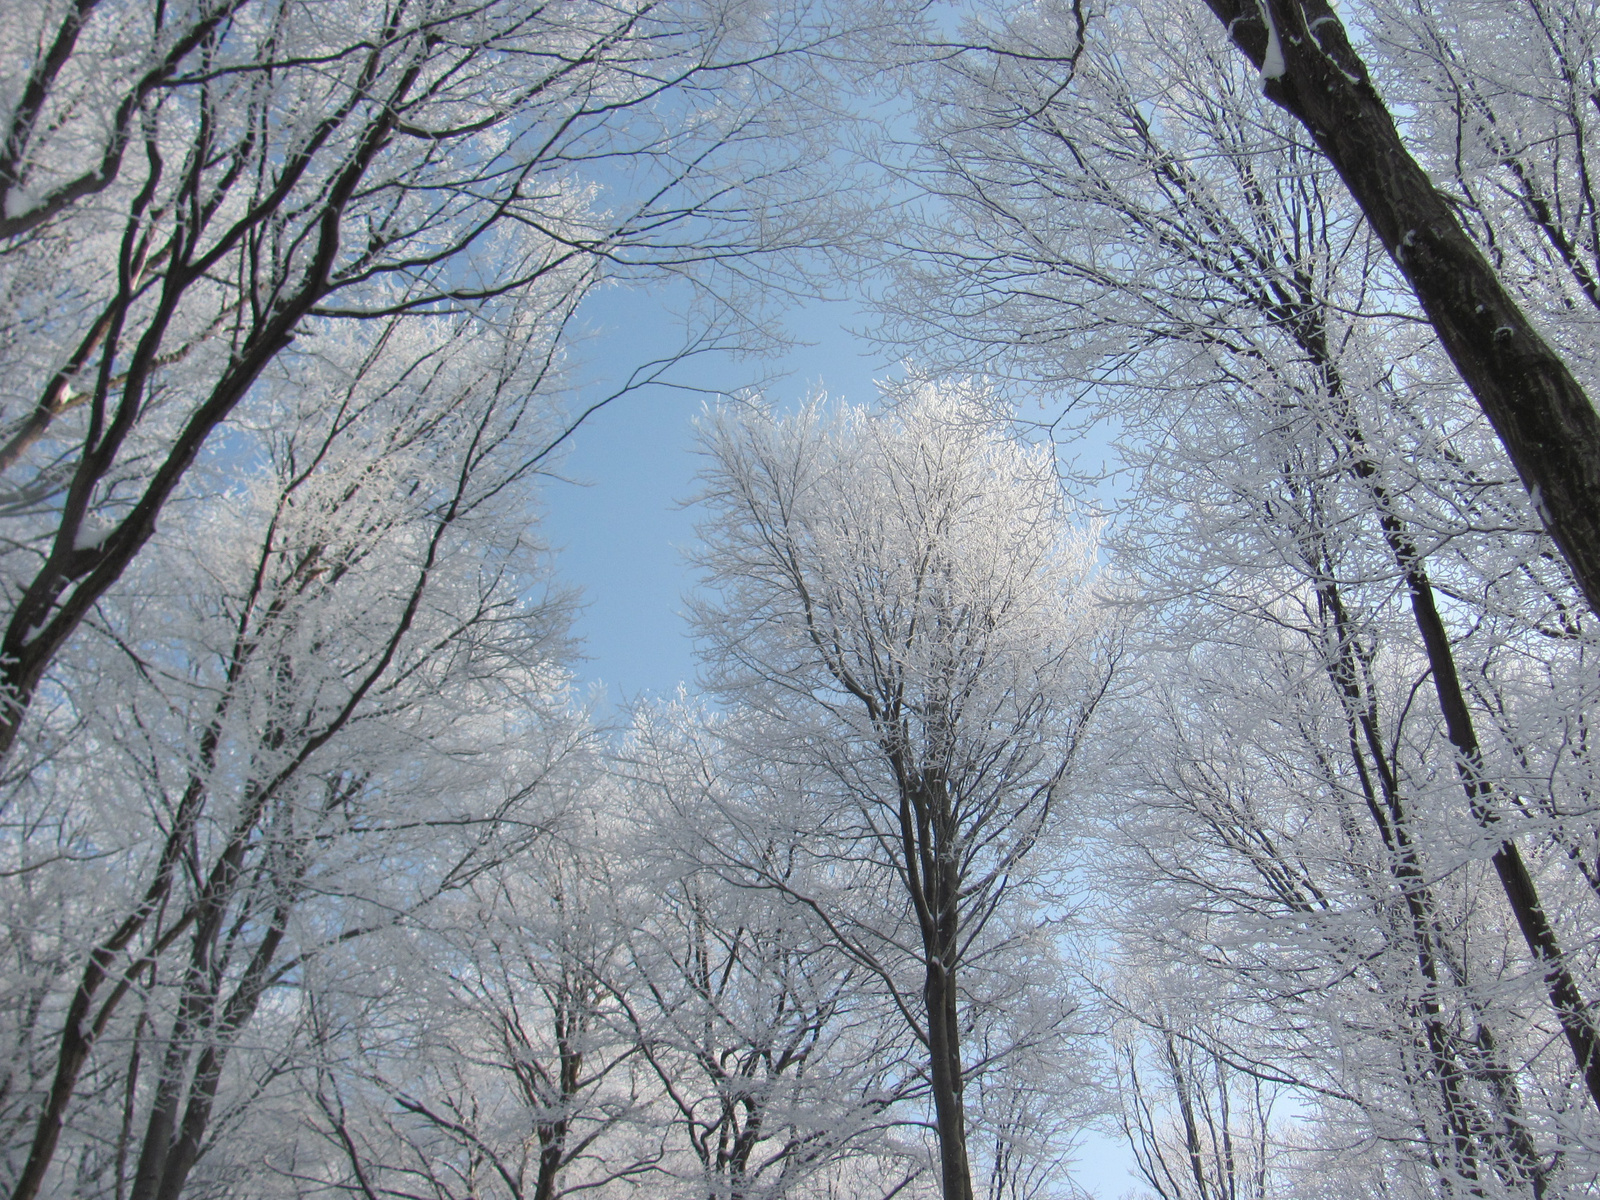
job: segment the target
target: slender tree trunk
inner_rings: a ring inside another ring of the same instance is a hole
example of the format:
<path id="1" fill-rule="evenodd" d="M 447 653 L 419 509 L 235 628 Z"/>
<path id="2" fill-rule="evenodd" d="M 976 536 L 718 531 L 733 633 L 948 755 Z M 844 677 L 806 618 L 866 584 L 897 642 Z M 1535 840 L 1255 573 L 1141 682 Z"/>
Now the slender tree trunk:
<path id="1" fill-rule="evenodd" d="M 924 994 L 927 1010 L 930 1062 L 936 1126 L 939 1140 L 942 1192 L 943 1200 L 972 1200 L 973 1195 L 967 1151 L 961 1078 L 960 1045 L 954 973 L 940 959 L 930 957 L 927 968 Z"/>
<path id="2" fill-rule="evenodd" d="M 932 851 L 931 860 L 924 860 L 923 880 L 929 886 L 928 909 L 933 937 L 925 941 L 926 969 L 924 994 L 927 1012 L 931 1074 L 940 1147 L 943 1200 L 974 1200 L 964 1118 L 963 1079 L 956 973 L 961 932 L 959 902 L 961 881 L 957 863 L 956 832 L 949 788 L 942 775 L 931 773 L 923 779 L 923 842 Z"/>
<path id="3" fill-rule="evenodd" d="M 1403 898 L 1407 918 L 1399 933 L 1411 943 L 1423 988 L 1413 1003 L 1417 1028 L 1415 1043 L 1425 1062 L 1419 1083 L 1438 1089 L 1440 1115 L 1449 1132 L 1450 1164 L 1447 1169 L 1435 1159 L 1434 1168 L 1477 1179 L 1476 1131 L 1480 1128 L 1464 1088 L 1468 1075 L 1444 1016 L 1440 998 L 1447 984 L 1459 987 L 1463 982 L 1444 948 L 1437 900 L 1433 897 L 1426 871 L 1411 834 L 1405 799 L 1386 755 L 1365 666 L 1356 648 L 1358 642 L 1336 581 L 1327 572 L 1322 574 L 1316 585 L 1320 603 L 1333 635 L 1333 654 L 1324 660 L 1324 668 L 1343 709 L 1351 761 L 1356 769 L 1365 806 L 1385 850 L 1387 875 Z"/>
<path id="4" fill-rule="evenodd" d="M 1600 1045 L 1589 1010 L 1542 904 L 1537 887 L 1514 840 L 1498 835 L 1499 815 L 1494 804 L 1494 787 L 1484 775 L 1481 751 L 1443 623 L 1422 564 L 1397 547 L 1397 557 L 1405 568 L 1416 622 L 1425 644 L 1446 733 L 1457 754 L 1457 768 L 1473 817 L 1486 833 L 1500 838 L 1491 858 L 1506 898 L 1532 956 L 1539 966 L 1552 1004 L 1596 1109 L 1600 1112 Z"/>
<path id="5" fill-rule="evenodd" d="M 263 993 L 282 940 L 292 901 L 283 900 L 273 914 L 268 928 L 233 992 L 223 1001 L 209 979 L 186 997 L 170 1042 L 168 1068 L 164 1068 L 129 1200 L 178 1200 L 201 1153 L 223 1071 L 237 1035 L 252 1018 Z M 201 1039 L 192 1073 L 187 1071 L 193 1042 Z M 187 1095 L 181 1122 L 178 1118 L 178 1102 L 184 1090 L 187 1072 Z M 214 951 L 207 951 L 207 967 Z"/>
<path id="6" fill-rule="evenodd" d="M 101 1031 L 129 990 L 137 973 L 153 962 L 162 950 L 189 927 L 193 914 L 183 915 L 151 945 L 132 968 L 113 973 L 116 958 L 159 911 L 168 894 L 179 854 L 187 843 L 193 814 L 199 810 L 190 800 L 201 794 L 191 785 L 164 848 L 156 876 L 137 909 L 90 953 L 57 1038 L 56 1070 L 44 1105 L 37 1118 L 29 1155 L 12 1190 L 10 1200 L 34 1200 L 44 1181 L 65 1124 L 66 1112 L 76 1093 L 77 1082 Z M 115 978 L 109 996 L 96 1007 L 100 987 Z"/>
<path id="7" fill-rule="evenodd" d="M 940 1158 L 942 1200 L 974 1200 L 965 1131 L 959 1015 L 956 975 L 960 933 L 959 891 L 961 882 L 956 856 L 955 829 L 948 786 L 937 772 L 911 770 L 891 747 L 889 757 L 900 783 L 899 818 L 906 877 L 922 940 L 925 970 L 923 990 L 930 1078 Z"/>
<path id="8" fill-rule="evenodd" d="M 1494 821 L 1487 804 L 1493 790 L 1481 776 L 1481 757 L 1441 618 L 1425 568 L 1399 520 L 1389 507 L 1387 494 L 1375 477 L 1375 468 L 1361 459 L 1357 466 L 1372 468 L 1369 480 L 1377 500 L 1387 542 L 1405 574 L 1416 623 L 1424 641 L 1449 737 L 1458 754 L 1458 767 L 1473 816 L 1483 828 L 1491 831 Z M 1535 959 L 1542 965 L 1552 1003 L 1595 1102 L 1600 1105 L 1594 1033 L 1576 985 L 1515 843 L 1505 838 L 1494 852 L 1493 861 L 1507 899 Z M 1536 1197 L 1543 1195 L 1545 1170 L 1521 1120 L 1520 1103 L 1505 1125 L 1520 1170 L 1530 1180 Z M 1512 1098 L 1501 1079 L 1488 1080 L 1503 1103 Z M 1491 1055 L 1495 1053 L 1493 1033 L 1480 1022 L 1480 1032 Z"/>
<path id="9" fill-rule="evenodd" d="M 1497 837 L 1499 820 L 1494 787 L 1484 774 L 1481 749 L 1453 656 L 1448 634 L 1422 556 L 1397 512 L 1369 452 L 1366 438 L 1349 408 L 1319 322 L 1300 335 L 1301 344 L 1322 367 L 1343 433 L 1353 451 L 1350 471 L 1370 492 L 1386 544 L 1407 584 L 1415 624 L 1423 642 L 1447 736 L 1457 754 L 1457 770 L 1474 820 L 1485 832 Z M 1551 1002 L 1595 1106 L 1600 1111 L 1600 1043 L 1590 1011 L 1540 899 L 1537 886 L 1513 839 L 1501 836 L 1491 858 L 1505 896 L 1534 960 L 1539 963 Z M 1521 1155 L 1536 1165 L 1538 1161 L 1524 1135 L 1520 1138 Z"/>
<path id="10" fill-rule="evenodd" d="M 1561 358 L 1532 325 L 1400 139 L 1392 119 L 1327 0 L 1205 0 L 1235 42 L 1261 70 L 1267 96 L 1303 123 L 1338 172 L 1407 280 L 1460 373 L 1499 436 L 1546 527 L 1569 564 L 1593 612 L 1600 615 L 1600 415 Z"/>
<path id="11" fill-rule="evenodd" d="M 1448 738 L 1457 753 L 1457 767 L 1472 816 L 1482 829 L 1493 834 L 1499 819 L 1494 802 L 1494 787 L 1484 776 L 1481 750 L 1459 677 L 1446 630 L 1422 556 L 1393 505 L 1363 431 L 1349 405 L 1338 366 L 1330 352 L 1321 305 L 1308 294 L 1301 297 L 1306 309 L 1299 320 L 1284 323 L 1321 372 L 1341 435 L 1348 442 L 1350 473 L 1370 494 L 1385 541 L 1407 585 L 1414 621 L 1425 647 Z M 1514 841 L 1503 837 L 1491 857 L 1504 893 L 1532 955 L 1542 970 L 1550 999 L 1595 1106 L 1600 1110 L 1600 1043 L 1589 1010 L 1538 895 L 1537 887 Z M 1542 1169 L 1521 1124 L 1511 1124 L 1518 1155 L 1542 1192 Z"/>

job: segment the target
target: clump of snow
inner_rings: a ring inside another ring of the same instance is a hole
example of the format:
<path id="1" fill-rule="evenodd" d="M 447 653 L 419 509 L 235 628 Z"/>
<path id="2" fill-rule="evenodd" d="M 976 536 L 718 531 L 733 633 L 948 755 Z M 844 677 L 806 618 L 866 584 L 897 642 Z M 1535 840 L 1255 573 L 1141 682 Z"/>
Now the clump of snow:
<path id="1" fill-rule="evenodd" d="M 1261 68 L 1261 79 L 1265 81 L 1281 78 L 1285 74 L 1286 66 L 1278 33 L 1271 13 L 1269 0 L 1257 0 L 1257 5 L 1267 29 L 1268 41 Z"/>
<path id="2" fill-rule="evenodd" d="M 115 523 L 105 521 L 89 516 L 85 516 L 74 538 L 73 545 L 74 550 L 82 550 L 98 548 L 113 531 L 116 527 Z"/>

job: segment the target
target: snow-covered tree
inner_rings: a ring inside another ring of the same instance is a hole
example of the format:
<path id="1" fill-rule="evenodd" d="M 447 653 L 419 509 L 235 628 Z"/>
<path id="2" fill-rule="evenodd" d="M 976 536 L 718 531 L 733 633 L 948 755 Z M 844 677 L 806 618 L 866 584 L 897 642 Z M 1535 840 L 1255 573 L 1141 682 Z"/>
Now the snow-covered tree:
<path id="1" fill-rule="evenodd" d="M 0 474 L 0 592 L 0 755 L 7 763 L 3 812 L 8 1072 L 0 1089 L 5 1181 L 19 1200 L 49 1190 L 170 1198 L 189 1188 L 240 1186 L 251 1141 L 230 1136 L 283 1100 L 324 1051 L 335 1052 L 324 995 L 382 930 L 414 930 L 435 907 L 538 837 L 589 732 L 566 692 L 565 600 L 546 581 L 529 485 L 573 427 L 558 398 L 566 333 L 579 305 L 601 280 L 679 279 L 700 301 L 683 353 L 751 340 L 761 319 L 760 291 L 808 284 L 806 255 L 834 247 L 810 201 L 839 190 L 817 133 L 838 115 L 824 102 L 876 9 L 725 4 L 305 3 L 300 0 L 72 0 L 0 12 Z M 660 373 L 642 363 L 625 388 Z"/>
<path id="2" fill-rule="evenodd" d="M 707 423 L 702 564 L 709 591 L 697 604 L 696 619 L 711 689 L 760 717 L 738 733 L 751 755 L 771 762 L 772 790 L 761 806 L 796 854 L 819 864 L 792 884 L 754 854 L 767 839 L 753 829 L 719 847 L 725 869 L 788 895 L 827 922 L 837 942 L 889 991 L 922 1052 L 946 1200 L 971 1198 L 966 1089 L 1005 1051 L 974 1036 L 1004 1003 L 1019 1020 L 1017 1054 L 1038 1038 L 1060 1034 L 1071 1002 L 1057 993 L 1052 1014 L 1007 996 L 1009 955 L 1023 959 L 1046 915 L 1028 908 L 1060 867 L 1061 824 L 1074 758 L 1107 675 L 1085 586 L 1094 551 L 1090 537 L 1068 525 L 1048 448 L 1028 448 L 1010 437 L 979 389 L 948 387 L 922 389 L 885 414 L 814 404 L 787 418 L 757 406 L 724 408 Z"/>
<path id="3" fill-rule="evenodd" d="M 143 549 L 202 448 L 217 442 L 273 364 L 293 363 L 296 339 L 328 335 L 379 344 L 396 320 L 452 314 L 504 333 L 503 300 L 532 297 L 559 324 L 599 279 L 681 278 L 700 290 L 711 316 L 689 345 L 744 341 L 761 308 L 752 292 L 804 282 L 804 253 L 838 243 L 816 224 L 826 154 L 811 135 L 834 115 L 825 103 L 834 67 L 849 60 L 848 32 L 873 18 L 848 22 L 825 5 L 655 4 L 302 0 L 65 0 L 8 9 L 0 18 L 0 194 L 0 402 L 4 419 L 0 639 L 0 755 L 8 753 L 51 661 Z"/>
<path id="4" fill-rule="evenodd" d="M 1138 973 L 1127 988 L 1137 1016 L 1119 1021 L 1114 1034 L 1114 1077 L 1118 1102 L 1115 1118 L 1134 1152 L 1138 1173 L 1159 1200 L 1266 1200 L 1295 1193 L 1285 1187 L 1284 1119 L 1273 1111 L 1284 1090 L 1281 1084 L 1234 1068 L 1203 1026 L 1189 1018 L 1195 1007 L 1185 993 L 1195 980 Z"/>
<path id="5" fill-rule="evenodd" d="M 378 347 L 308 338 L 260 423 L 190 471 L 147 555 L 102 602 L 49 677 L 51 703 L 22 742 L 6 803 L 14 885 L 6 891 L 21 1007 L 9 1018 L 12 1072 L 5 1094 L 9 1185 L 18 1199 L 54 1190 L 172 1198 L 248 1107 L 299 1065 L 302 1000 L 325 964 L 374 932 L 418 919 L 436 901 L 512 855 L 546 825 L 559 780 L 590 736 L 565 691 L 566 601 L 543 580 L 537 545 L 526 541 L 528 479 L 562 427 L 547 401 L 553 331 L 537 311 L 491 340 L 470 322 L 444 317 L 396 326 Z"/>
<path id="6" fill-rule="evenodd" d="M 628 904 L 641 899 L 613 857 L 616 842 L 598 829 L 608 816 L 592 761 L 588 777 L 565 798 L 544 837 L 439 905 L 396 957 L 400 967 L 379 993 L 322 996 L 325 1025 L 340 1028 L 342 1049 L 306 1083 L 312 1127 L 325 1145 L 321 1154 L 296 1152 L 293 1138 L 274 1150 L 268 1164 L 295 1184 L 298 1193 L 322 1190 L 369 1196 L 435 1195 L 551 1200 L 564 1196 L 658 1193 L 669 1168 L 668 1122 L 659 1118 L 659 1092 L 631 1020 L 623 978 L 633 917 Z M 381 1020 L 358 1011 L 377 1005 Z"/>
<path id="7" fill-rule="evenodd" d="M 1600 113 L 1592 99 L 1600 80 L 1600 13 L 1580 0 L 1474 0 L 1444 9 L 1412 0 L 1382 0 L 1351 11 L 1378 89 L 1390 102 L 1406 144 L 1450 202 L 1469 233 L 1522 306 L 1592 394 L 1600 382 L 1600 190 L 1590 165 L 1600 147 Z"/>
<path id="8" fill-rule="evenodd" d="M 1411 289 L 1458 371 L 1493 426 L 1554 542 L 1565 557 L 1592 610 L 1600 616 L 1600 435 L 1600 415 L 1584 382 L 1526 312 L 1472 236 L 1447 195 L 1439 191 L 1406 146 L 1343 23 L 1328 0 L 1207 0 L 1231 39 L 1258 69 L 1264 95 L 1296 117 L 1337 171 Z M 1542 93 L 1555 101 L 1542 115 L 1555 117 L 1548 153 L 1576 150 L 1580 164 L 1594 148 L 1583 117 L 1564 116 L 1583 108 L 1584 74 L 1593 79 L 1593 16 L 1572 6 L 1521 5 L 1490 15 L 1479 5 L 1452 14 L 1452 29 L 1429 20 L 1427 4 L 1407 5 L 1434 37 L 1418 47 L 1424 56 L 1455 57 L 1454 45 L 1508 37 L 1526 41 L 1546 68 L 1533 73 L 1536 110 Z M 1537 154 L 1524 156 L 1515 122 L 1494 130 L 1494 113 L 1458 91 L 1455 126 L 1503 140 L 1506 171 L 1545 242 L 1539 257 L 1560 256 L 1552 271 L 1560 291 L 1582 281 L 1588 270 L 1582 248 L 1593 236 L 1571 240 L 1565 220 L 1547 211 L 1573 190 L 1525 170 Z M 1578 223 L 1594 196 L 1581 181 L 1576 190 Z M 1490 78 L 1480 75 L 1486 95 L 1497 91 Z M 1515 69 L 1496 55 L 1496 70 Z M 1554 96 L 1544 89 L 1556 76 Z"/>
<path id="9" fill-rule="evenodd" d="M 688 855 L 684 830 L 662 814 L 700 796 L 699 818 L 715 817 L 702 792 L 677 786 L 696 758 L 672 709 L 641 718 L 630 740 L 626 783 L 594 768 L 555 805 L 537 841 L 364 950 L 387 961 L 377 976 L 309 993 L 321 1042 L 314 1068 L 300 1072 L 307 1137 L 283 1130 L 251 1184 L 275 1176 L 297 1194 L 493 1196 L 529 1200 L 582 1195 L 711 1197 L 715 1200 L 766 1200 L 834 1193 L 859 1197 L 892 1196 L 923 1170 L 922 1155 L 900 1143 L 897 1082 L 907 1074 L 884 1003 L 808 914 L 769 894 L 740 889 Z"/>
<path id="10" fill-rule="evenodd" d="M 681 1164 L 675 1172 L 691 1193 L 729 1200 L 824 1194 L 892 1197 L 925 1173 L 924 1149 L 904 1137 L 905 1104 L 926 1096 L 892 1001 L 816 912 L 792 899 L 826 885 L 815 848 L 795 840 L 796 827 L 786 821 L 763 822 L 757 813 L 787 799 L 768 790 L 778 764 L 743 752 L 733 722 L 684 702 L 651 706 L 637 713 L 621 766 L 630 775 L 630 810 L 640 822 L 633 854 L 641 895 L 651 897 L 632 926 L 630 970 L 621 977 L 641 1048 L 659 1077 Z"/>

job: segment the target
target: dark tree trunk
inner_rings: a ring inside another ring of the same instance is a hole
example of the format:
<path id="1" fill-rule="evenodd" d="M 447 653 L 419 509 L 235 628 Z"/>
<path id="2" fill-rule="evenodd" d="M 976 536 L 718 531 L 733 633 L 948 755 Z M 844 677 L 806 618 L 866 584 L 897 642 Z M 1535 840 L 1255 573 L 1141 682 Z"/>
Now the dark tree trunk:
<path id="1" fill-rule="evenodd" d="M 1495 429 L 1545 525 L 1565 557 L 1592 610 L 1600 615 L 1600 415 L 1558 354 L 1533 327 L 1418 164 L 1405 149 L 1391 117 L 1326 0 L 1216 0 L 1206 1 L 1240 48 L 1263 72 L 1266 95 L 1302 122 L 1337 170 L 1412 288 L 1448 353 Z"/>
<path id="2" fill-rule="evenodd" d="M 973 1195 L 966 1143 L 962 1089 L 959 1032 L 954 974 L 941 961 L 929 959 L 924 994 L 927 1009 L 931 1076 L 939 1145 L 943 1200 L 972 1200 Z"/>
<path id="3" fill-rule="evenodd" d="M 922 939 L 925 966 L 924 995 L 930 1078 L 940 1156 L 941 1192 L 943 1200 L 974 1200 L 966 1141 L 958 997 L 956 979 L 961 931 L 959 902 L 961 881 L 957 860 L 955 823 L 948 786 L 938 771 L 911 772 L 901 769 L 900 821 L 909 881 Z"/>
<path id="4" fill-rule="evenodd" d="M 1432 587 L 1413 549 L 1401 542 L 1395 552 L 1405 569 L 1415 620 L 1425 643 L 1440 708 L 1449 738 L 1457 753 L 1457 769 L 1474 818 L 1485 832 L 1500 838 L 1491 858 L 1506 898 L 1534 960 L 1538 963 L 1553 1007 L 1596 1108 L 1600 1111 L 1600 1047 L 1589 1010 L 1542 904 L 1537 887 L 1514 840 L 1499 834 L 1494 788 L 1484 774 L 1481 751 L 1442 618 L 1437 610 Z"/>

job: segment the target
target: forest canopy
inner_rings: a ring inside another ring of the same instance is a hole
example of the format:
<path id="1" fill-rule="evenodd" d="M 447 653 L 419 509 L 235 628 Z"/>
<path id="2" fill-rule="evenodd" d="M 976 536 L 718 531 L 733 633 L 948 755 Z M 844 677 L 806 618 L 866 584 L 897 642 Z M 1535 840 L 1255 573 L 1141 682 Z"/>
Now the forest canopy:
<path id="1" fill-rule="evenodd" d="M 1143 1200 L 1556 1200 L 1600 1188 L 1600 767 L 1592 741 L 1600 555 L 1600 15 L 1587 0 L 977 0 L 948 7 L 864 0 L 46 0 L 0 8 L 0 1177 L 6 1197 L 181 1198 L 1046 1200 L 1107 1186 Z M 582 691 L 575 607 L 542 507 L 568 449 L 716 357 L 758 378 L 785 346 L 784 311 L 846 298 L 901 371 L 874 396 L 786 403 L 757 385 L 709 397 L 698 419 L 693 683 L 613 711 Z M 615 336 L 602 390 L 582 343 L 599 298 L 624 294 L 660 314 L 671 348 Z"/>

